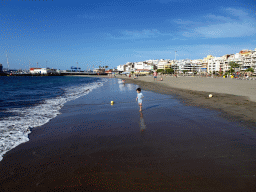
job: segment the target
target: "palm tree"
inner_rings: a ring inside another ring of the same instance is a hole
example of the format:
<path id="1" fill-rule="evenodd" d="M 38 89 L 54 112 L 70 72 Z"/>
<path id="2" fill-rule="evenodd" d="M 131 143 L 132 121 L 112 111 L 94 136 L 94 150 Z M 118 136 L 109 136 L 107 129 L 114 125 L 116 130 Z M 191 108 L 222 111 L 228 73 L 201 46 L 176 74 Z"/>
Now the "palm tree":
<path id="1" fill-rule="evenodd" d="M 105 68 L 108 68 L 108 66 L 105 66 Z"/>
<path id="2" fill-rule="evenodd" d="M 99 66 L 99 69 L 101 69 L 101 66 Z"/>
<path id="3" fill-rule="evenodd" d="M 230 72 L 231 74 L 231 70 L 239 67 L 239 66 L 236 62 L 232 61 L 233 62 L 229 62 L 229 66 L 231 67 Z"/>

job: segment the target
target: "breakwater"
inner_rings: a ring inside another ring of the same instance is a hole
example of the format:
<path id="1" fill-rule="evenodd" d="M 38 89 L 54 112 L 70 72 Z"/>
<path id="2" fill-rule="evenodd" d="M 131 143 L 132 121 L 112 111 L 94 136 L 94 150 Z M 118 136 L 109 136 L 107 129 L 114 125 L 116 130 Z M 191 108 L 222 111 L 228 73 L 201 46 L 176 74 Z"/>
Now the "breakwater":
<path id="1" fill-rule="evenodd" d="M 70 75 L 74 76 L 89 75 L 107 75 L 107 73 L 98 73 L 82 72 L 60 72 L 62 73 L 57 73 L 41 74 L 33 74 L 29 73 L 23 74 L 13 74 L 1 73 L 0 76 L 70 76 Z"/>

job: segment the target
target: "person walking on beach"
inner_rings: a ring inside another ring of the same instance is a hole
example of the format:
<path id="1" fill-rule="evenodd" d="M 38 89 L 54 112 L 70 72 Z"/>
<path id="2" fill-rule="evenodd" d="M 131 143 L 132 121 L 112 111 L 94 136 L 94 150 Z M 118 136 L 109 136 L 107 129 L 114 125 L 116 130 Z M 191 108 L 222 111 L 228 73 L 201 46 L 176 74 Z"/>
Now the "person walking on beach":
<path id="1" fill-rule="evenodd" d="M 154 78 L 154 82 L 157 78 L 157 72 L 155 70 L 153 74 Z"/>
<path id="2" fill-rule="evenodd" d="M 138 104 L 140 108 L 139 112 L 140 111 L 141 113 L 142 109 L 142 98 L 144 97 L 142 93 L 141 92 L 141 88 L 137 88 L 136 90 L 137 92 L 137 96 L 136 101 L 138 101 Z"/>

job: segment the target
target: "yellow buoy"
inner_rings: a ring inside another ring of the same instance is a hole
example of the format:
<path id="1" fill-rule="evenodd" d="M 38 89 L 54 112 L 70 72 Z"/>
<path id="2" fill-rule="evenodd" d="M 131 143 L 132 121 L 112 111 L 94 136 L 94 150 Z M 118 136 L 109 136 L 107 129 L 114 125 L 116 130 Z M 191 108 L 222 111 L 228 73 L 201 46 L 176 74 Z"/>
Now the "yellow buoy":
<path id="1" fill-rule="evenodd" d="M 212 94 L 209 94 L 209 98 L 213 97 L 212 96 Z"/>
<path id="2" fill-rule="evenodd" d="M 111 101 L 112 106 L 114 103 L 114 101 Z"/>

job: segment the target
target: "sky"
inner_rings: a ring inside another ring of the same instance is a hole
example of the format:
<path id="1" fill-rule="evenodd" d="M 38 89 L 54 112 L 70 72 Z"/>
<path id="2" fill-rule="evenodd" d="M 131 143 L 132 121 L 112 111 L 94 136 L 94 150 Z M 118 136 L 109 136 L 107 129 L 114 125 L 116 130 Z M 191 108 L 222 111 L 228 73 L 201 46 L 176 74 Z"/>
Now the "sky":
<path id="1" fill-rule="evenodd" d="M 243 49 L 255 50 L 256 46 L 256 0 L 139 0 L 32 0 L 6 0 L 0 2 L 0 63 L 7 69 L 7 55 L 10 69 L 29 69 L 29 67 L 47 67 L 65 70 L 77 65 L 83 70 L 92 69 L 101 66 L 108 66 L 112 68 L 131 62 L 145 61 L 151 59 L 175 59 L 175 51 L 177 51 L 176 59 L 202 59 L 210 54 L 217 57 L 227 54 L 236 53 Z"/>

